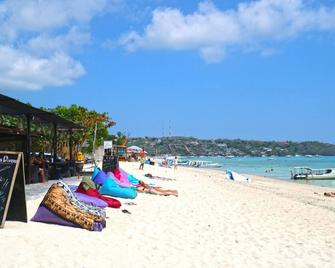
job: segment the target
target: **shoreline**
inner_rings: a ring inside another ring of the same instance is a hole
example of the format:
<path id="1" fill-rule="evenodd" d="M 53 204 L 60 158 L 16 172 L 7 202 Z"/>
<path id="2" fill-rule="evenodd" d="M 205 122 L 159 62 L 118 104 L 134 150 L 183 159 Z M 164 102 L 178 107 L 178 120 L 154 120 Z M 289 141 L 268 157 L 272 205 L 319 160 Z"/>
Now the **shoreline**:
<path id="1" fill-rule="evenodd" d="M 335 191 L 335 185 L 333 186 L 322 185 L 314 183 L 313 184 L 313 180 L 305 180 L 306 183 L 300 182 L 297 181 L 299 180 L 295 180 L 287 178 L 283 178 L 267 176 L 254 174 L 241 172 L 237 172 L 240 174 L 247 177 L 254 177 L 261 178 L 278 181 L 282 181 L 295 184 L 298 185 L 307 185 L 320 187 L 325 188 L 329 188 L 333 191 Z M 211 170 L 216 171 L 220 171 L 224 173 L 226 173 L 226 170 L 217 168 L 203 167 L 198 167 L 186 166 L 182 166 L 183 168 L 200 169 Z M 322 182 L 323 180 L 314 180 L 314 182 Z M 335 183 L 335 180 L 324 180 L 325 181 L 334 181 Z M 312 183 L 307 183 L 307 182 L 311 182 Z"/>
<path id="2" fill-rule="evenodd" d="M 121 167 L 138 178 L 166 189 L 178 189 L 179 197 L 170 196 L 166 197 L 139 193 L 135 200 L 131 200 L 136 205 L 129 205 L 130 200 L 119 199 L 122 204 L 121 209 L 107 209 L 107 227 L 100 233 L 93 233 L 85 230 L 55 225 L 31 222 L 27 224 L 16 222 L 6 222 L 5 229 L 1 230 L 0 251 L 9 253 L 2 258 L 2 267 L 68 267 L 89 268 L 99 266 L 128 267 L 133 263 L 138 267 L 242 267 L 247 265 L 251 267 L 332 267 L 335 251 L 333 225 L 335 221 L 335 199 L 323 196 L 327 188 L 311 185 L 303 185 L 251 175 L 252 183 L 244 184 L 225 179 L 224 171 L 181 167 L 176 170 L 154 166 L 145 165 L 144 171 L 138 170 L 138 163 L 122 163 Z M 29 219 L 33 216 L 46 191 L 54 181 L 50 181 L 46 184 L 27 185 L 27 203 Z M 146 173 L 174 179 L 170 181 L 160 179 L 150 179 L 143 177 Z M 64 181 L 70 184 L 80 184 L 78 178 L 68 178 Z M 131 214 L 122 213 L 122 209 L 127 209 Z"/>
<path id="3" fill-rule="evenodd" d="M 334 192 L 334 187 L 323 186 L 319 185 L 311 184 L 298 183 L 293 180 L 283 179 L 276 178 L 250 174 L 241 173 L 241 175 L 248 177 L 252 179 L 252 183 L 247 183 L 231 182 L 238 183 L 247 187 L 253 188 L 265 191 L 270 192 L 279 196 L 285 197 L 308 204 L 316 206 L 321 208 L 328 209 L 335 212 L 335 197 L 334 199 L 324 196 L 325 192 Z M 188 169 L 188 168 L 196 170 L 201 169 L 208 171 L 215 171 L 216 174 L 225 176 L 226 174 L 225 170 L 206 168 L 182 167 Z"/>

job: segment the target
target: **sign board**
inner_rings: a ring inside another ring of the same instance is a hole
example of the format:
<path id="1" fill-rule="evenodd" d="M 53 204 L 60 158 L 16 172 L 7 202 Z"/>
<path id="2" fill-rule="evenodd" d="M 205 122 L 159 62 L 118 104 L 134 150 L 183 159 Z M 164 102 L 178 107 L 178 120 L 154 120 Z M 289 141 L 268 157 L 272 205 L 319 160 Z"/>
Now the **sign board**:
<path id="1" fill-rule="evenodd" d="M 3 228 L 6 220 L 27 222 L 27 214 L 25 192 L 25 185 L 24 162 L 23 153 L 15 152 L 6 152 L 0 151 L 0 228 Z"/>
<path id="2" fill-rule="evenodd" d="M 111 149 L 113 149 L 113 141 L 104 141 L 104 150 Z"/>
<path id="3" fill-rule="evenodd" d="M 107 173 L 108 172 L 113 172 L 118 166 L 118 157 L 116 156 L 111 156 L 105 155 L 103 159 L 103 161 L 102 170 Z"/>

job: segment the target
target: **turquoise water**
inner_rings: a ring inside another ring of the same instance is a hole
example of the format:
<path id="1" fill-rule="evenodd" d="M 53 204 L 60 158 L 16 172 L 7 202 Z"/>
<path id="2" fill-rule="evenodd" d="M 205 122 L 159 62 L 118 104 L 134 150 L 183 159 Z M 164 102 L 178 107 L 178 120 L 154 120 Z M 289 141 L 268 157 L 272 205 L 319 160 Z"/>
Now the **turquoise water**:
<path id="1" fill-rule="evenodd" d="M 335 168 L 335 156 L 315 156 L 310 158 L 302 156 L 298 157 L 278 157 L 275 156 L 271 157 L 237 157 L 229 159 L 222 157 L 190 157 L 184 159 L 192 160 L 209 161 L 223 166 L 218 169 L 224 170 L 229 169 L 238 172 L 238 173 L 251 174 L 270 177 L 278 179 L 291 180 L 290 171 L 295 167 L 324 168 Z M 323 186 L 328 186 L 335 187 L 335 180 L 318 180 L 314 181 L 294 181 L 298 183 L 313 184 Z"/>

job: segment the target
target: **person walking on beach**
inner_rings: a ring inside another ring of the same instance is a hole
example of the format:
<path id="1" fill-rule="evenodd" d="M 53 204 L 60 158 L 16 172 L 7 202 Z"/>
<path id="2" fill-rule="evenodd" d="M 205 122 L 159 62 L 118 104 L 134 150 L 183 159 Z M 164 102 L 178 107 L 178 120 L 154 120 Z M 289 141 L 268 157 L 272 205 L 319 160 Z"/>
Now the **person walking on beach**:
<path id="1" fill-rule="evenodd" d="M 144 168 L 144 166 L 145 160 L 143 156 L 141 156 L 140 159 L 140 163 L 139 170 L 143 170 Z"/>

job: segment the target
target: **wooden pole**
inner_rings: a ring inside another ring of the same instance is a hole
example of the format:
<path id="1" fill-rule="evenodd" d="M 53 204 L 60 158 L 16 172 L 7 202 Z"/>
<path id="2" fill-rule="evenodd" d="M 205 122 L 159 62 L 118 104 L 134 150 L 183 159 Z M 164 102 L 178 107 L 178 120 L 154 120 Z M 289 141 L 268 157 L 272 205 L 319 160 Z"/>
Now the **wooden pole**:
<path id="1" fill-rule="evenodd" d="M 97 121 L 95 124 L 94 137 L 92 149 L 93 160 L 94 164 L 96 164 L 95 161 L 95 147 L 97 132 Z"/>
<path id="2" fill-rule="evenodd" d="M 55 122 L 53 125 L 54 129 L 53 142 L 53 162 L 56 163 L 57 157 L 57 125 Z"/>
<path id="3" fill-rule="evenodd" d="M 30 159 L 31 155 L 31 123 L 32 117 L 30 114 L 26 114 L 26 121 L 27 125 L 26 134 L 26 149 L 25 156 L 26 160 L 25 173 L 25 183 L 28 184 L 30 183 L 30 169 L 31 163 Z"/>
<path id="4" fill-rule="evenodd" d="M 70 134 L 69 141 L 69 147 L 70 161 L 74 160 L 73 159 L 73 140 L 72 136 L 73 132 L 72 133 L 72 129 L 73 128 L 69 129 L 69 136 Z"/>

